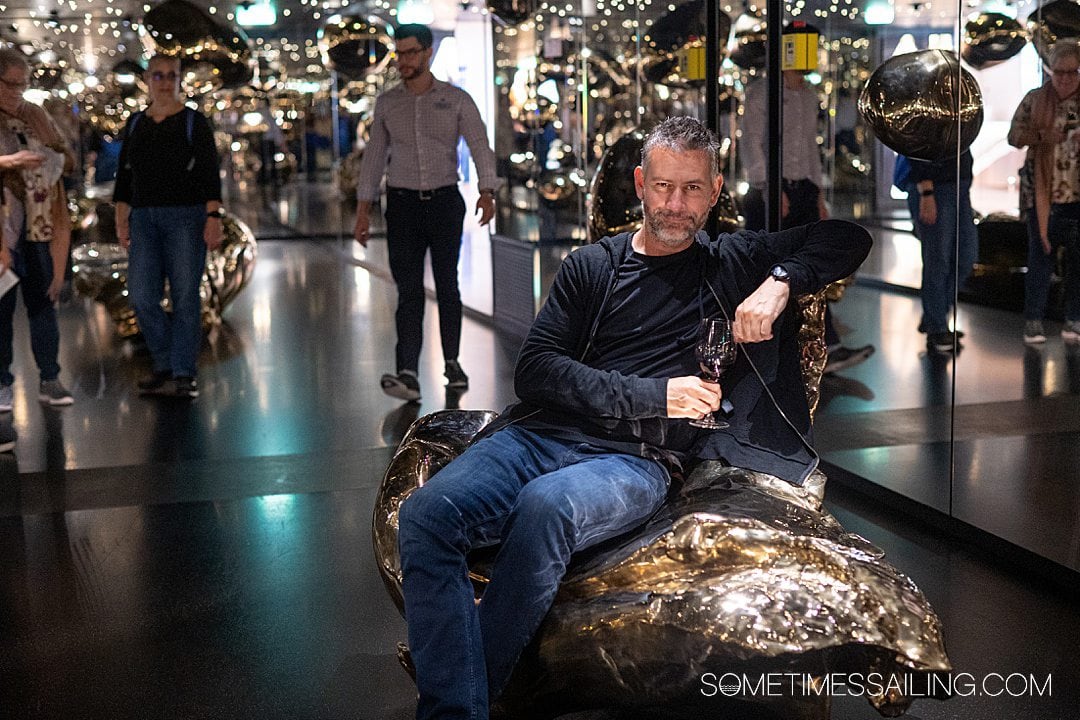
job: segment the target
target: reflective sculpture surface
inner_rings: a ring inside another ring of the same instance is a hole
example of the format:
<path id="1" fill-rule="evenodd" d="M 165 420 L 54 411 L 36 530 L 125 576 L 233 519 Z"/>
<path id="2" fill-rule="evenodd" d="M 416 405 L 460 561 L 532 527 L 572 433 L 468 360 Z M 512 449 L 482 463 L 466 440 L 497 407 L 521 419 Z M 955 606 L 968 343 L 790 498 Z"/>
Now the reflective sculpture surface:
<path id="1" fill-rule="evenodd" d="M 488 0 L 487 5 L 488 9 L 504 22 L 511 25 L 517 25 L 523 22 L 536 12 L 535 5 L 532 4 L 532 0 Z"/>
<path id="2" fill-rule="evenodd" d="M 241 30 L 221 25 L 202 8 L 186 0 L 166 0 L 148 11 L 143 22 L 143 41 L 149 54 L 159 53 L 180 57 L 185 83 L 196 92 L 207 92 L 221 88 L 239 87 L 249 82 L 254 75 L 254 63 L 248 38 Z"/>
<path id="3" fill-rule="evenodd" d="M 80 234 L 72 251 L 73 286 L 78 293 L 103 304 L 116 326 L 118 334 L 123 337 L 131 337 L 139 333 L 134 311 L 128 299 L 127 278 L 128 259 L 126 250 L 115 241 L 115 224 L 112 205 L 108 203 L 96 204 L 80 203 L 81 217 L 76 218 L 75 226 Z M 200 287 L 202 325 L 206 329 L 220 322 L 223 310 L 250 281 L 256 263 L 257 249 L 254 233 L 245 223 L 227 214 L 223 220 L 223 242 L 221 247 L 207 253 L 206 268 Z"/>
<path id="4" fill-rule="evenodd" d="M 592 708 L 677 709 L 716 713 L 721 703 L 742 700 L 767 704 L 772 717 L 828 719 L 830 699 L 807 690 L 829 672 L 877 673 L 896 682 L 867 698 L 884 717 L 902 714 L 912 701 L 902 689 L 923 690 L 930 674 L 950 671 L 937 616 L 913 582 L 882 559 L 883 553 L 861 537 L 848 533 L 821 505 L 825 477 L 817 473 L 801 488 L 759 473 L 707 463 L 698 467 L 652 519 L 628 535 L 574 557 L 553 606 L 515 671 L 501 701 L 505 718 L 546 717 Z M 396 540 L 398 508 L 404 499 L 461 451 L 475 433 L 495 417 L 491 412 L 443 411 L 419 419 L 408 432 L 387 471 L 375 503 L 372 538 L 381 575 L 395 603 L 401 608 L 401 576 Z M 707 697 L 701 692 L 704 673 L 746 675 L 752 682 L 763 673 L 789 673 L 793 684 L 775 697 Z M 480 555 L 469 562 L 477 596 L 482 596 L 490 555 Z"/>
<path id="5" fill-rule="evenodd" d="M 1018 21 L 1002 13 L 982 13 L 966 23 L 961 54 L 964 61 L 976 69 L 984 69 L 1009 59 L 1019 53 L 1027 42 L 1026 34 Z"/>
<path id="6" fill-rule="evenodd" d="M 389 29 L 383 21 L 373 17 L 345 16 L 321 29 L 319 33 L 319 45 L 325 61 L 329 67 L 348 78 L 357 80 L 383 71 L 390 62 L 393 43 Z"/>
<path id="7" fill-rule="evenodd" d="M 972 74 L 962 69 L 954 53 L 940 50 L 926 50 L 892 57 L 875 70 L 864 87 L 858 102 L 859 111 L 881 142 L 896 152 L 912 158 L 932 161 L 955 156 L 968 148 L 977 136 L 983 122 L 983 108 L 981 92 Z"/>
<path id="8" fill-rule="evenodd" d="M 1073 42 L 1080 38 L 1080 6 L 1072 0 L 1054 0 L 1037 9 L 1028 16 L 1028 33 L 1043 63 L 1049 63 L 1049 55 L 1054 45 L 1059 39 L 1066 38 Z"/>
<path id="9" fill-rule="evenodd" d="M 652 23 L 644 37 L 646 51 L 651 56 L 644 59 L 641 68 L 644 78 L 651 82 L 678 87 L 699 87 L 704 81 L 704 74 L 689 70 L 688 53 L 698 51 L 703 59 L 706 33 L 706 9 L 704 0 L 691 0 L 674 7 Z M 731 28 L 731 18 L 723 12 L 718 12 L 717 35 L 720 45 L 717 58 L 713 61 L 718 68 L 726 55 L 727 41 Z"/>

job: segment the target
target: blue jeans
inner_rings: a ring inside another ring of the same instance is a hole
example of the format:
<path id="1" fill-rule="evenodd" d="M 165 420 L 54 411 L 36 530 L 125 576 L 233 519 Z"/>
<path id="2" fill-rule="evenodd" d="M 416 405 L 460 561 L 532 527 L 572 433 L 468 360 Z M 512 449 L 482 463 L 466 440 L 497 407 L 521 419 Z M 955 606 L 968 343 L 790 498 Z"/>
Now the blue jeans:
<path id="1" fill-rule="evenodd" d="M 1065 319 L 1069 321 L 1080 321 L 1080 203 L 1072 203 L 1065 205 L 1052 205 L 1047 234 L 1053 249 L 1050 254 L 1045 253 L 1042 247 L 1035 208 L 1028 210 L 1028 236 L 1029 240 L 1027 272 L 1025 276 L 1025 301 L 1024 316 L 1026 320 L 1044 320 L 1052 276 L 1056 262 L 1056 249 L 1064 243 L 1065 249 L 1065 276 L 1063 286 Z"/>
<path id="2" fill-rule="evenodd" d="M 922 265 L 921 294 L 923 310 L 922 329 L 928 334 L 949 333 L 949 313 L 954 303 L 958 284 L 963 284 L 970 275 L 978 256 L 978 241 L 970 199 L 971 180 L 962 180 L 959 184 L 959 203 L 956 183 L 935 182 L 934 195 L 937 212 L 936 222 L 930 226 L 919 221 L 919 192 L 913 187 L 909 190 L 907 201 L 917 236 L 921 243 Z M 959 217 L 959 236 L 956 228 Z"/>
<path id="3" fill-rule="evenodd" d="M 47 298 L 47 290 L 53 279 L 53 269 L 49 243 L 26 241 L 24 233 L 12 255 L 13 269 L 20 278 L 19 284 L 27 311 L 32 352 L 39 370 L 41 381 L 55 380 L 61 371 L 58 362 L 59 342 L 59 331 L 55 304 Z M 14 380 L 10 367 L 13 360 L 13 323 L 17 297 L 15 287 L 0 299 L 0 385 L 11 385 Z"/>
<path id="4" fill-rule="evenodd" d="M 550 438 L 512 425 L 482 439 L 415 491 L 402 505 L 399 515 L 399 541 L 408 636 L 420 694 L 417 719 L 487 720 L 489 697 L 498 697 L 518 659 L 548 611 L 572 553 L 632 530 L 659 508 L 665 499 L 669 477 L 660 463 L 635 456 L 613 453 L 588 445 Z M 473 548 L 502 543 L 491 570 L 491 580 L 477 608 L 465 556 Z"/>
<path id="5" fill-rule="evenodd" d="M 148 207 L 132 208 L 130 218 L 130 243 L 127 282 L 132 305 L 141 331 L 152 357 L 154 371 L 160 373 L 170 372 L 177 377 L 195 377 L 197 373 L 197 360 L 202 338 L 200 286 L 205 267 L 207 249 L 203 237 L 207 211 L 204 205 L 173 207 Z M 166 278 L 169 284 L 169 295 L 172 306 L 171 319 L 161 306 Z"/>

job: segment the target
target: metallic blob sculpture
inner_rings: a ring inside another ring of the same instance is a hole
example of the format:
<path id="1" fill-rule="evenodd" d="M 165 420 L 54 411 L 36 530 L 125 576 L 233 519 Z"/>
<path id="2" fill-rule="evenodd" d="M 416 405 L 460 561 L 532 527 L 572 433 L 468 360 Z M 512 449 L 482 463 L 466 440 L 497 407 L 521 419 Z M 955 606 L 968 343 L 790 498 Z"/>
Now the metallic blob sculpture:
<path id="1" fill-rule="evenodd" d="M 150 54 L 158 53 L 180 57 L 185 83 L 197 92 L 208 92 L 222 88 L 236 88 L 247 84 L 254 75 L 254 62 L 248 38 L 241 30 L 221 25 L 202 8 L 186 0 L 166 0 L 148 11 L 143 22 L 143 43 Z"/>
<path id="2" fill-rule="evenodd" d="M 588 238 L 591 243 L 603 237 L 638 229 L 643 221 L 643 213 L 634 187 L 633 170 L 640 163 L 645 134 L 639 129 L 623 135 L 604 152 L 591 183 L 590 190 L 592 199 L 589 211 Z M 721 232 L 731 232 L 738 228 L 737 212 L 734 203 L 725 186 L 709 217 L 716 221 Z"/>
<path id="3" fill-rule="evenodd" d="M 817 472 L 802 489 L 770 476 L 703 462 L 645 525 L 628 535 L 575 556 L 553 605 L 500 700 L 506 718 L 549 718 L 572 711 L 602 708 L 692 711 L 709 717 L 734 702 L 765 705 L 770 717 L 828 719 L 830 697 L 811 691 L 830 672 L 879 674 L 882 690 L 869 692 L 868 699 L 883 717 L 903 714 L 915 693 L 945 699 L 944 686 L 930 679 L 952 669 L 944 650 L 938 618 L 913 582 L 882 559 L 883 552 L 859 536 L 849 533 L 821 506 L 825 479 Z M 407 433 L 387 471 L 374 505 L 373 542 L 381 575 L 394 602 L 402 608 L 400 563 L 397 548 L 397 512 L 405 498 L 466 447 L 471 437 L 495 417 L 493 412 L 444 410 L 419 419 Z M 770 697 L 748 696 L 747 692 L 706 697 L 702 680 L 709 672 L 715 680 L 735 673 L 752 683 L 768 672 L 784 675 L 784 691 Z M 482 551 L 469 562 L 477 597 L 482 596 L 490 555 Z"/>
<path id="4" fill-rule="evenodd" d="M 328 67 L 350 79 L 359 80 L 384 71 L 392 58 L 393 42 L 391 32 L 383 21 L 375 17 L 345 16 L 319 30 L 318 39 L 323 58 Z"/>
<path id="5" fill-rule="evenodd" d="M 1001 13 L 982 13 L 965 23 L 961 57 L 967 64 L 977 69 L 984 69 L 1010 59 L 1022 50 L 1027 40 L 1025 32 L 1017 20 Z"/>
<path id="6" fill-rule="evenodd" d="M 533 15 L 536 11 L 536 6 L 529 0 L 487 0 L 487 9 L 505 23 L 511 25 L 518 25 Z"/>
<path id="7" fill-rule="evenodd" d="M 1075 43 L 1080 36 L 1080 6 L 1072 0 L 1053 0 L 1030 14 L 1027 21 L 1028 33 L 1043 63 L 1049 63 L 1049 54 L 1059 39 L 1067 39 Z"/>
<path id="8" fill-rule="evenodd" d="M 76 223 L 80 236 L 72 251 L 73 286 L 77 292 L 104 305 L 121 337 L 131 337 L 139 333 L 134 311 L 129 302 L 127 284 L 127 251 L 115 242 L 115 227 L 112 204 L 101 203 L 85 212 Z M 227 214 L 223 221 L 223 242 L 221 247 L 207 253 L 206 268 L 200 287 L 203 329 L 208 329 L 220 322 L 224 309 L 249 282 L 254 271 L 257 254 L 257 247 L 254 233 L 244 222 Z"/>
<path id="9" fill-rule="evenodd" d="M 858 102 L 859 112 L 881 142 L 898 153 L 913 158 L 932 161 L 956 156 L 968 148 L 977 136 L 983 122 L 983 106 L 981 92 L 973 76 L 963 69 L 953 53 L 941 50 L 926 50 L 892 57 L 875 70 L 865 85 Z"/>
<path id="10" fill-rule="evenodd" d="M 652 23 L 644 37 L 645 49 L 648 54 L 641 66 L 643 77 L 650 82 L 679 87 L 700 87 L 704 82 L 704 67 L 690 59 L 696 54 L 705 63 L 706 9 L 704 0 L 691 0 L 675 7 L 658 18 Z M 720 41 L 718 56 L 712 61 L 717 68 L 723 60 L 731 27 L 731 18 L 723 12 L 718 12 L 717 35 Z"/>

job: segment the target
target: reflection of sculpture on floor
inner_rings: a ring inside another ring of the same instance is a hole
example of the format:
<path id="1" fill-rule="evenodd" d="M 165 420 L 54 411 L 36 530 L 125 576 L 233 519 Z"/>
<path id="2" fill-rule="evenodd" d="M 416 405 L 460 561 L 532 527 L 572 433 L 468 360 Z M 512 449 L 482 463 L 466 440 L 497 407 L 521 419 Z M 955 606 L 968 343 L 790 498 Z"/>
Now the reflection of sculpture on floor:
<path id="1" fill-rule="evenodd" d="M 116 326 L 117 332 L 121 337 L 132 337 L 140 332 L 128 298 L 127 285 L 127 253 L 118 243 L 95 240 L 74 246 L 72 253 L 75 288 L 79 294 L 103 304 Z M 223 220 L 223 241 L 221 247 L 207 254 L 206 269 L 200 284 L 201 316 L 204 331 L 220 322 L 224 309 L 249 282 L 254 271 L 257 251 L 254 233 L 246 224 L 233 216 L 227 214 Z M 102 216 L 111 218 L 112 205 L 100 204 L 85 223 L 88 227 L 100 223 L 110 226 L 111 220 L 99 220 Z M 164 307 L 170 307 L 167 298 Z"/>
<path id="2" fill-rule="evenodd" d="M 752 608 L 770 595 L 788 608 L 761 608 L 772 628 L 755 641 L 775 643 L 763 656 L 785 663 L 785 649 L 828 653 L 826 645 L 860 641 L 837 633 L 819 644 L 785 615 L 801 605 L 800 589 L 782 590 L 783 580 L 756 599 L 738 590 L 716 606 L 683 605 L 695 579 L 677 575 L 686 562 L 711 554 L 740 566 L 738 544 L 768 533 L 752 516 L 760 488 L 786 498 L 814 496 L 821 483 L 812 446 L 807 393 L 802 389 L 798 312 L 789 293 L 811 291 L 854 271 L 869 250 L 869 234 L 851 223 L 828 221 L 765 236 L 724 235 L 714 242 L 697 233 L 720 192 L 716 139 L 695 120 L 671 117 L 651 133 L 634 177 L 645 215 L 643 227 L 574 252 L 565 261 L 519 356 L 514 385 L 523 402 L 509 408 L 472 446 L 422 486 L 392 467 L 378 504 L 375 532 L 381 559 L 393 551 L 393 523 L 397 525 L 401 586 L 420 698 L 418 718 L 486 716 L 489 697 L 501 697 L 509 717 L 527 716 L 519 694 L 534 683 L 549 687 L 548 668 L 515 684 L 510 671 L 529 672 L 535 650 L 524 650 L 545 617 L 556 623 L 550 609 L 570 561 L 642 525 L 646 530 L 608 566 L 617 575 L 588 581 L 606 600 L 594 608 L 599 641 L 579 667 L 610 680 L 608 697 L 553 699 L 563 691 L 530 690 L 553 714 L 558 703 L 608 704 L 620 683 L 647 695 L 626 697 L 618 704 L 642 706 L 692 695 L 685 682 L 665 697 L 649 667 L 668 630 L 699 659 L 681 668 L 700 698 L 700 671 L 716 668 L 700 659 L 713 646 L 721 663 L 740 656 L 737 639 L 724 651 L 719 637 L 699 644 L 684 634 L 715 626 L 728 638 L 746 637 L 745 617 L 700 621 L 718 607 Z M 693 474 L 679 493 L 683 470 L 698 459 L 722 459 L 775 477 L 726 476 L 745 511 L 732 527 L 705 515 L 651 526 L 647 521 L 668 497 L 669 477 L 677 478 L 673 507 L 703 501 L 720 482 Z M 701 418 L 720 407 L 720 385 L 699 378 L 693 350 L 700 319 L 731 316 L 740 356 L 724 380 L 732 430 L 701 432 L 684 420 Z M 467 553 L 499 543 L 479 609 L 467 577 Z M 619 562 L 656 567 L 671 559 L 672 605 L 637 584 L 642 572 Z M 572 662 L 574 642 L 561 631 L 539 639 L 541 655 L 547 642 L 570 641 L 556 655 Z M 896 648 L 880 652 L 862 648 L 875 667 L 889 673 Z M 460 449 L 471 434 L 435 426 L 433 435 Z M 634 552 L 672 529 L 678 537 L 646 557 Z M 630 606 L 642 606 L 641 618 L 659 618 L 656 636 L 630 616 Z M 936 619 L 919 612 L 927 637 L 936 639 Z M 857 637 L 876 643 L 876 633 L 855 620 Z M 762 541 L 803 548 L 806 540 L 777 538 Z M 427 463 L 414 446 L 399 456 Z M 933 666 L 909 665 L 922 670 L 947 668 L 941 653 Z M 594 685 L 572 675 L 580 693 Z M 922 608 L 910 586 L 904 586 L 913 607 Z M 396 567 L 389 567 L 387 580 L 395 587 Z M 776 507 L 782 517 L 801 511 Z M 832 522 L 832 538 L 843 535 Z M 639 627 L 647 640 L 633 639 Z M 702 568 L 691 561 L 690 576 Z"/>

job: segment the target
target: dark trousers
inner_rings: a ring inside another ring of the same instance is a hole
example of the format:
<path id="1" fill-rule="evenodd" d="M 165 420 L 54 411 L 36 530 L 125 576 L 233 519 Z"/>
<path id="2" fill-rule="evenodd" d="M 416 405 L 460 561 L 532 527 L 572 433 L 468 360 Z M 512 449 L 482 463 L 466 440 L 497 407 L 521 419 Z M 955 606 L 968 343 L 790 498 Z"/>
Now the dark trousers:
<path id="1" fill-rule="evenodd" d="M 385 214 L 390 268 L 398 290 L 398 303 L 395 316 L 397 333 L 396 356 L 396 371 L 417 370 L 422 342 L 422 328 L 425 302 L 424 273 L 424 258 L 430 250 L 438 306 L 440 331 L 444 360 L 456 360 L 459 352 L 462 316 L 462 307 L 458 283 L 458 263 L 466 204 L 455 186 L 434 191 L 429 196 L 416 191 L 388 188 Z"/>
<path id="2" fill-rule="evenodd" d="M 21 277 L 19 286 L 8 291 L 0 300 L 0 384 L 11 385 L 14 379 L 10 369 L 13 358 L 13 323 L 18 291 L 21 290 L 29 322 L 31 347 L 42 381 L 54 380 L 58 377 L 60 369 L 58 362 L 59 336 L 57 316 L 54 303 L 47 298 L 47 291 L 53 277 L 50 243 L 44 242 L 31 242 L 21 239 L 12 255 L 14 272 Z"/>

